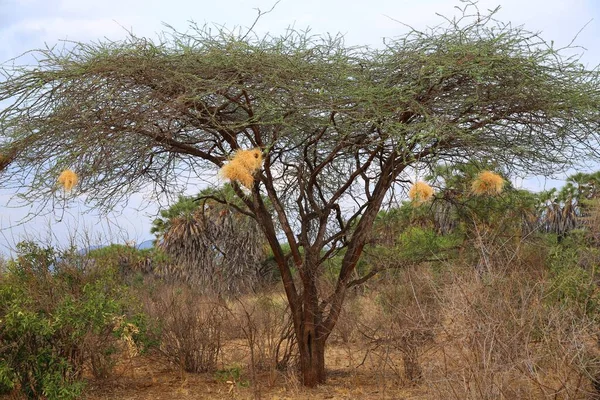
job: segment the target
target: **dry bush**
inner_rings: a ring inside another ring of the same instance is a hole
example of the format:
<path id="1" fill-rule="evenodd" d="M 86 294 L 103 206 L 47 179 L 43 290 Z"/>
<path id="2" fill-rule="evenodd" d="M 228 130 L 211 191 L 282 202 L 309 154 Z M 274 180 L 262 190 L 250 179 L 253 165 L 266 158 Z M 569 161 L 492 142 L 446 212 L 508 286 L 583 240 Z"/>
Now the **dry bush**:
<path id="1" fill-rule="evenodd" d="M 553 266 L 558 260 L 545 240 L 533 237 L 504 239 L 490 230 L 480 232 L 485 254 L 478 248 L 465 252 L 464 256 L 442 265 L 421 265 L 384 278 L 377 284 L 373 284 L 365 295 L 350 299 L 340 321 L 342 327 L 334 334 L 342 341 L 353 334 L 350 326 L 353 319 L 366 342 L 361 344 L 366 350 L 362 365 L 374 367 L 384 385 L 420 382 L 431 398 L 476 399 L 589 399 L 600 398 L 600 358 L 598 317 L 589 312 L 582 312 L 581 307 L 588 311 L 590 301 L 580 289 L 589 287 L 598 258 L 596 249 L 578 248 L 564 253 L 578 255 L 573 268 L 586 270 L 587 274 L 572 273 L 558 276 Z M 488 264 L 481 268 L 473 267 L 485 257 Z M 571 277 L 585 280 L 573 283 Z"/>
<path id="2" fill-rule="evenodd" d="M 236 299 L 229 308 L 229 313 L 234 317 L 233 331 L 241 332 L 246 342 L 249 353 L 249 365 L 255 384 L 257 372 L 268 372 L 269 385 L 274 384 L 276 378 L 281 372 L 293 369 L 297 364 L 297 350 L 290 311 L 283 294 L 265 292 L 254 296 Z"/>
<path id="3" fill-rule="evenodd" d="M 438 362 L 433 363 L 426 381 L 428 387 L 441 398 L 470 399 L 522 399 L 535 398 L 584 399 L 593 396 L 592 378 L 598 368 L 594 354 L 597 350 L 592 334 L 594 327 L 587 319 L 578 317 L 569 309 L 547 302 L 547 282 L 533 277 L 528 271 L 513 271 L 508 274 L 487 274 L 483 276 L 471 271 L 458 276 L 453 284 L 447 288 L 444 301 L 445 329 L 440 338 L 446 342 L 437 355 Z"/>
<path id="4" fill-rule="evenodd" d="M 521 247 L 527 242 L 518 236 L 511 234 L 507 234 L 503 231 L 485 224 L 480 224 L 474 223 L 473 226 L 472 238 L 465 243 L 471 250 L 475 250 L 475 254 L 471 251 L 466 251 L 465 255 L 475 256 L 476 260 L 475 267 L 480 273 L 500 272 L 509 269 L 517 264 L 520 266 L 519 259 Z"/>
<path id="5" fill-rule="evenodd" d="M 99 379 L 105 379 L 111 376 L 115 365 L 117 356 L 124 354 L 117 338 L 113 332 L 113 327 L 106 327 L 95 332 L 87 332 L 84 338 L 84 347 L 89 354 L 89 358 L 86 364 L 93 377 Z"/>
<path id="6" fill-rule="evenodd" d="M 159 351 L 165 361 L 180 368 L 180 370 L 188 372 L 207 372 L 216 370 L 218 359 L 222 349 L 222 341 L 227 322 L 226 318 L 227 314 L 225 305 L 220 302 L 198 296 L 189 286 L 181 285 L 170 285 L 158 284 L 151 293 L 147 293 L 144 300 L 146 312 L 159 328 L 160 332 L 160 342 Z"/>
<path id="7" fill-rule="evenodd" d="M 423 378 L 422 358 L 425 353 L 434 347 L 436 332 L 440 323 L 440 313 L 437 289 L 429 272 L 426 267 L 409 268 L 385 279 L 387 283 L 378 288 L 378 296 L 374 299 L 376 307 L 371 306 L 360 323 L 360 330 L 363 336 L 367 339 L 369 348 L 367 355 L 379 359 L 379 366 L 384 374 L 386 370 L 392 371 L 394 376 L 404 383 L 415 384 Z"/>
<path id="8" fill-rule="evenodd" d="M 362 338 L 357 321 L 360 321 L 363 314 L 367 311 L 369 297 L 352 292 L 348 296 L 344 303 L 338 320 L 331 334 L 330 341 L 332 343 L 340 343 L 346 345 L 357 341 Z"/>

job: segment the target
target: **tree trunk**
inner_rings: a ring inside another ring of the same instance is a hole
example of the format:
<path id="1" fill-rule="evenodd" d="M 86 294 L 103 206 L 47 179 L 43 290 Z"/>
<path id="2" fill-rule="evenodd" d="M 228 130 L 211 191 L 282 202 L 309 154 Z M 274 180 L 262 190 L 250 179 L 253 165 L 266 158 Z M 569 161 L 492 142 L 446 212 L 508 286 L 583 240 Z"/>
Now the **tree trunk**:
<path id="1" fill-rule="evenodd" d="M 325 383 L 326 377 L 324 356 L 325 354 L 325 339 L 317 339 L 315 329 L 305 330 L 305 331 L 298 344 L 299 346 L 301 370 L 303 385 L 309 387 L 314 387 L 319 384 Z"/>
<path id="2" fill-rule="evenodd" d="M 301 370 L 303 385 L 309 387 L 313 387 L 319 384 L 325 383 L 326 378 L 324 357 L 325 343 L 328 335 L 324 334 L 322 314 L 319 305 L 319 297 L 317 285 L 318 275 L 318 253 L 309 248 L 305 252 L 305 260 L 302 270 L 303 293 L 302 296 L 302 320 L 300 325 L 297 330 L 297 337 L 299 346 Z"/>

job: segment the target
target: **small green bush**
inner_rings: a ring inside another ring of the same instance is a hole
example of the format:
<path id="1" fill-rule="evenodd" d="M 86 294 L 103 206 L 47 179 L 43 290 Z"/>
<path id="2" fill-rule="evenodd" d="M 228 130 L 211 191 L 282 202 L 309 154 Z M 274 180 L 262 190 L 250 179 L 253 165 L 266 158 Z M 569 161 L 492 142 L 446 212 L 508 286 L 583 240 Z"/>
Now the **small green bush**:
<path id="1" fill-rule="evenodd" d="M 588 248 L 572 240 L 568 240 L 554 247 L 550 255 L 550 261 L 551 283 L 547 297 L 550 301 L 572 307 L 581 315 L 597 319 L 600 314 L 600 289 L 598 285 L 598 262 L 600 255 L 597 248 Z"/>
<path id="2" fill-rule="evenodd" d="M 11 392 L 14 388 L 16 380 L 15 374 L 11 367 L 2 359 L 0 362 L 0 395 L 7 394 Z"/>
<path id="3" fill-rule="evenodd" d="M 217 382 L 222 383 L 234 384 L 238 387 L 250 387 L 250 382 L 246 379 L 244 379 L 243 374 L 243 369 L 239 366 L 236 365 L 215 371 L 215 378 Z"/>
<path id="4" fill-rule="evenodd" d="M 73 252 L 59 253 L 53 248 L 43 248 L 34 243 L 26 242 L 19 244 L 17 257 L 8 263 L 7 272 L 0 276 L 0 391 L 8 391 L 17 387 L 29 398 L 70 399 L 80 397 L 84 386 L 82 375 L 84 365 L 91 365 L 94 375 L 106 376 L 111 366 L 111 356 L 116 353 L 120 335 L 118 323 L 128 318 L 133 303 L 126 287 L 121 284 L 115 269 L 107 268 L 97 269 L 91 260 Z M 137 315 L 136 320 L 144 319 Z"/>
<path id="5" fill-rule="evenodd" d="M 400 235 L 395 249 L 397 256 L 410 261 L 422 261 L 430 259 L 433 260 L 444 258 L 449 251 L 457 247 L 461 240 L 460 237 L 451 234 L 443 235 L 437 234 L 433 228 L 423 228 L 414 226 L 408 228 Z"/>

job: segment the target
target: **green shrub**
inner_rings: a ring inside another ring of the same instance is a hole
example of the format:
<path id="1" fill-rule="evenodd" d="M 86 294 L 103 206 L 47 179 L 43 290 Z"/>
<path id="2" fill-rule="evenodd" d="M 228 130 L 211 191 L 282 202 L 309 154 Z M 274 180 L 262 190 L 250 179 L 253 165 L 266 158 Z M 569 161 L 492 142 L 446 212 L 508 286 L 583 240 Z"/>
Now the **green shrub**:
<path id="1" fill-rule="evenodd" d="M 598 249 L 582 246 L 571 240 L 567 240 L 560 245 L 555 246 L 550 255 L 551 284 L 548 299 L 566 306 L 574 307 L 579 314 L 597 319 L 600 314 L 600 289 L 598 285 L 598 261 L 600 257 Z"/>
<path id="2" fill-rule="evenodd" d="M 398 256 L 409 261 L 421 261 L 431 259 L 435 260 L 446 257 L 447 252 L 457 247 L 461 240 L 460 237 L 451 234 L 445 235 L 437 234 L 433 228 L 423 228 L 414 226 L 408 228 L 399 236 L 397 245 L 395 250 Z"/>
<path id="3" fill-rule="evenodd" d="M 28 398 L 69 399 L 80 397 L 84 386 L 82 372 L 85 365 L 91 365 L 93 374 L 105 377 L 111 369 L 111 356 L 117 352 L 121 333 L 117 328 L 118 321 L 127 320 L 133 303 L 126 287 L 121 284 L 115 269 L 95 267 L 92 261 L 73 252 L 59 253 L 53 248 L 43 248 L 30 241 L 19 244 L 17 258 L 8 262 L 7 272 L 0 276 L 0 390 L 8 391 L 17 385 Z"/>
<path id="4" fill-rule="evenodd" d="M 0 395 L 7 394 L 11 392 L 15 386 L 16 378 L 15 374 L 11 367 L 2 359 L 0 362 Z"/>
<path id="5" fill-rule="evenodd" d="M 249 387 L 250 383 L 247 379 L 244 379 L 243 375 L 243 371 L 241 367 L 236 365 L 230 367 L 215 371 L 215 378 L 217 382 L 222 383 L 226 383 L 235 385 L 239 387 Z"/>

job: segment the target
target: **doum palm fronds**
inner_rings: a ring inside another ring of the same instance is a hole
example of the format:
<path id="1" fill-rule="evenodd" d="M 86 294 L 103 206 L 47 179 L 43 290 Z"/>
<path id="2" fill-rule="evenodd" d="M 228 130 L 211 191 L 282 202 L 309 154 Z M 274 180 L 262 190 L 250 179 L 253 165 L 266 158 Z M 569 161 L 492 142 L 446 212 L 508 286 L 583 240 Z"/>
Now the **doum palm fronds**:
<path id="1" fill-rule="evenodd" d="M 158 245 L 173 261 L 169 264 L 165 264 L 163 270 L 158 272 L 164 278 L 186 282 L 208 294 L 230 295 L 239 293 L 257 286 L 261 273 L 261 266 L 266 257 L 263 234 L 254 220 L 214 201 L 207 201 L 196 204 L 196 209 L 170 219 L 168 224 L 158 239 Z"/>

